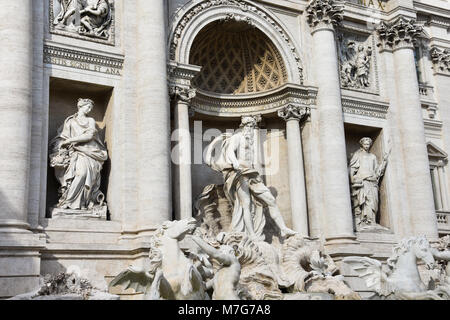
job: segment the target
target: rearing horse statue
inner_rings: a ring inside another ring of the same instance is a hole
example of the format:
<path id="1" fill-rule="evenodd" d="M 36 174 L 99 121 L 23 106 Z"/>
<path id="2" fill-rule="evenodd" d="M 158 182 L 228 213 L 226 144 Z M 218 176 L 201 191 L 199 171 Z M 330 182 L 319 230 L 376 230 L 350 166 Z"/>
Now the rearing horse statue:
<path id="1" fill-rule="evenodd" d="M 417 263 L 423 261 L 428 269 L 435 268 L 435 260 L 433 256 L 432 248 L 426 237 L 414 237 L 403 240 L 398 245 L 393 248 L 393 254 L 387 261 L 387 268 L 383 266 L 380 261 L 364 257 L 348 257 L 343 259 L 343 262 L 349 264 L 352 268 L 358 274 L 360 278 L 364 279 L 368 288 L 376 292 L 381 298 L 390 299 L 415 300 L 443 300 L 449 298 L 441 296 L 438 291 L 427 290 L 426 286 L 421 280 Z"/>

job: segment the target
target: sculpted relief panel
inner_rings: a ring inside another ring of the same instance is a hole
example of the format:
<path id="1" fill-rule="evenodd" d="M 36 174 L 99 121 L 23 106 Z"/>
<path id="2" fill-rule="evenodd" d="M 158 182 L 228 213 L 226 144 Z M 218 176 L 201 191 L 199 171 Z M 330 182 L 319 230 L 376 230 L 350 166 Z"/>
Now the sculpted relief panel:
<path id="1" fill-rule="evenodd" d="M 376 89 L 376 72 L 373 47 L 371 37 L 346 34 L 347 33 L 343 33 L 338 36 L 338 43 L 340 63 L 341 84 L 343 88 L 370 91 Z"/>
<path id="2" fill-rule="evenodd" d="M 51 33 L 59 34 L 99 42 L 109 44 L 114 44 L 114 26 L 115 22 L 114 9 L 114 0 L 50 0 L 50 29 Z"/>

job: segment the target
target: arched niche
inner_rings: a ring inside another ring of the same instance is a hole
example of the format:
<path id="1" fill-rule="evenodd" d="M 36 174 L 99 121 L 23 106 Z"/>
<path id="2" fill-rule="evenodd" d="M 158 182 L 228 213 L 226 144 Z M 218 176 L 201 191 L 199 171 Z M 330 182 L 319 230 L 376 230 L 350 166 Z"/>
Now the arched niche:
<path id="1" fill-rule="evenodd" d="M 287 73 L 287 82 L 295 84 L 303 84 L 303 72 L 301 58 L 292 37 L 280 21 L 263 7 L 252 2 L 242 0 L 236 1 L 206 0 L 199 2 L 190 2 L 180 9 L 178 16 L 170 31 L 169 48 L 169 56 L 170 60 L 176 63 L 188 65 L 190 60 L 190 55 L 193 44 L 198 34 L 207 26 L 218 21 L 235 21 L 249 24 L 254 28 L 258 29 L 270 39 L 279 52 L 285 64 Z"/>

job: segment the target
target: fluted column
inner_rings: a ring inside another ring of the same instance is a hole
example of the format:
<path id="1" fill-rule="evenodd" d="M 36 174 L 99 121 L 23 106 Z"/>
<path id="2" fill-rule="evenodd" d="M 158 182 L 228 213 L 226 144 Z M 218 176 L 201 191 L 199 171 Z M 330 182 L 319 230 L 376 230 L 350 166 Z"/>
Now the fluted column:
<path id="1" fill-rule="evenodd" d="M 307 8 L 307 18 L 311 29 L 313 40 L 313 66 L 316 85 L 318 89 L 317 105 L 319 121 L 320 160 L 321 180 L 324 203 L 323 207 L 326 223 L 324 237 L 330 242 L 344 242 L 355 238 L 353 227 L 347 163 L 346 148 L 340 85 L 337 51 L 336 47 L 334 26 L 341 22 L 343 8 L 339 6 L 332 0 L 316 0 L 311 2 Z"/>
<path id="2" fill-rule="evenodd" d="M 0 55 L 2 62 L 0 69 L 0 144 L 2 149 L 0 153 L 0 231 L 5 228 L 12 229 L 25 229 L 29 227 L 27 222 L 28 206 L 28 190 L 30 166 L 32 102 L 32 59 L 33 55 L 32 38 L 32 0 L 16 0 L 14 1 L 2 1 L 0 13 Z"/>
<path id="3" fill-rule="evenodd" d="M 178 221 L 192 217 L 192 189 L 191 166 L 191 138 L 189 122 L 189 108 L 190 101 L 194 98 L 196 93 L 194 89 L 183 88 L 176 86 L 170 88 L 171 94 L 174 104 L 174 119 L 175 127 L 174 136 L 172 140 L 178 143 L 173 153 L 175 165 L 174 180 L 174 191 L 175 217 Z"/>
<path id="4" fill-rule="evenodd" d="M 394 58 L 394 70 L 392 70 L 396 77 L 396 83 L 398 107 L 398 125 L 400 130 L 402 146 L 397 146 L 403 150 L 403 164 L 406 178 L 405 185 L 411 212 L 410 213 L 414 235 L 426 235 L 431 238 L 436 238 L 438 234 L 433 193 L 429 165 L 428 155 L 425 138 L 425 133 L 416 68 L 414 53 L 414 42 L 422 30 L 411 20 L 401 17 L 390 23 L 382 23 L 378 30 L 381 45 L 392 50 Z"/>
<path id="5" fill-rule="evenodd" d="M 309 236 L 308 225 L 308 217 L 306 189 L 303 155 L 303 151 L 300 128 L 300 122 L 308 117 L 310 113 L 309 108 L 292 105 L 289 105 L 277 112 L 279 116 L 286 121 L 286 129 L 288 148 L 289 183 L 290 187 L 290 193 L 292 216 L 293 229 L 299 233 L 300 235 L 305 237 Z"/>
<path id="6" fill-rule="evenodd" d="M 137 31 L 137 68 L 136 72 L 137 84 L 138 134 L 138 217 L 137 222 L 138 232 L 145 233 L 150 231 L 161 222 L 172 219 L 170 169 L 171 165 L 170 152 L 170 108 L 167 83 L 165 0 L 137 0 L 137 16 L 138 22 Z"/>

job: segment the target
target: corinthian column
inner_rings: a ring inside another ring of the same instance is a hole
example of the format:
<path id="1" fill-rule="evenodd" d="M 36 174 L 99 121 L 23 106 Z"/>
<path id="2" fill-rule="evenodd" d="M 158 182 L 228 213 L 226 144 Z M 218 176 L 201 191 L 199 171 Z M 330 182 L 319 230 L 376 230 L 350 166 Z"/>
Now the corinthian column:
<path id="1" fill-rule="evenodd" d="M 403 150 L 403 165 L 406 177 L 405 186 L 407 193 L 414 235 L 425 235 L 431 238 L 436 238 L 438 234 L 437 221 L 435 213 L 434 199 L 430 174 L 428 154 L 426 144 L 423 119 L 414 53 L 414 42 L 421 31 L 421 27 L 415 25 L 414 21 L 401 17 L 389 24 L 384 23 L 377 29 L 383 47 L 392 50 L 394 58 L 394 69 L 397 96 L 398 116 L 397 122 L 400 132 L 402 145 L 397 147 Z"/>
<path id="2" fill-rule="evenodd" d="M 0 233 L 4 228 L 11 229 L 27 229 L 28 197 L 28 188 L 30 167 L 32 98 L 32 59 L 33 55 L 32 40 L 32 0 L 18 0 L 16 1 L 2 1 L 0 13 L 0 55 L 2 62 L 0 69 L 0 143 L 2 147 L 0 154 Z"/>
<path id="3" fill-rule="evenodd" d="M 174 185 L 174 190 L 175 218 L 180 220 L 192 218 L 192 189 L 191 166 L 191 137 L 189 125 L 189 105 L 191 100 L 195 97 L 196 93 L 195 89 L 184 88 L 177 86 L 172 86 L 170 91 L 174 104 L 174 116 L 175 128 L 173 140 L 179 142 L 173 155 L 176 168 L 174 174 L 175 178 Z"/>
<path id="4" fill-rule="evenodd" d="M 343 9 L 332 0 L 314 0 L 307 6 L 307 17 L 311 30 L 313 39 L 314 61 L 313 66 L 316 85 L 319 89 L 317 100 L 317 105 L 319 121 L 320 160 L 321 180 L 324 203 L 323 208 L 326 223 L 324 237 L 331 243 L 347 242 L 355 237 L 353 230 L 353 223 L 349 185 L 344 127 L 337 53 L 334 26 L 341 22 Z"/>
<path id="5" fill-rule="evenodd" d="M 279 117 L 283 118 L 286 122 L 286 128 L 288 147 L 288 155 L 289 177 L 290 192 L 292 216 L 293 229 L 301 235 L 305 237 L 309 236 L 308 227 L 308 216 L 304 168 L 303 153 L 300 128 L 300 122 L 308 117 L 310 113 L 309 108 L 292 105 L 289 105 L 278 112 Z"/>
<path id="6" fill-rule="evenodd" d="M 138 142 L 138 208 L 139 212 L 137 222 L 141 234 L 150 231 L 157 225 L 166 220 L 171 220 L 172 214 L 171 204 L 170 157 L 170 109 L 167 82 L 165 0 L 137 0 L 137 50 L 138 62 L 137 74 Z"/>

